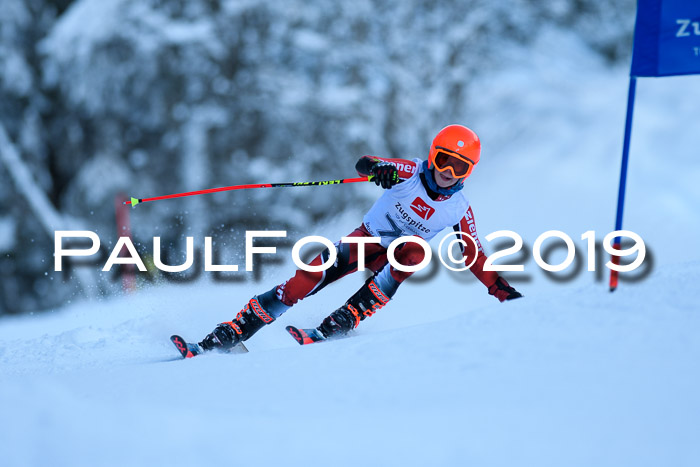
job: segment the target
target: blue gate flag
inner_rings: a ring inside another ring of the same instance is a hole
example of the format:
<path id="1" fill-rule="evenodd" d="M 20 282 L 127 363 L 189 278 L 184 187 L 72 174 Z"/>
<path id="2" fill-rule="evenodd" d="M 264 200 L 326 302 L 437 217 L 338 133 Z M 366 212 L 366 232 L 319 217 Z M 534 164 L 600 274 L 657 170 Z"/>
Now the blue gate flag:
<path id="1" fill-rule="evenodd" d="M 692 74 L 700 74 L 700 0 L 638 0 L 632 63 L 630 75 L 640 77 L 651 77 Z"/>

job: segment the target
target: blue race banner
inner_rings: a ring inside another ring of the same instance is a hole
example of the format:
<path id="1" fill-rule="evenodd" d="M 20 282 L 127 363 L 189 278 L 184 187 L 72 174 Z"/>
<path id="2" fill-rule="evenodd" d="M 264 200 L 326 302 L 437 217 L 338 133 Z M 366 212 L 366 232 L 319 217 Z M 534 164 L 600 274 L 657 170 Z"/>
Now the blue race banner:
<path id="1" fill-rule="evenodd" d="M 637 77 L 645 76 L 649 77 L 694 74 L 700 73 L 700 0 L 638 0 L 637 13 L 634 40 L 632 65 L 630 75 Z"/>

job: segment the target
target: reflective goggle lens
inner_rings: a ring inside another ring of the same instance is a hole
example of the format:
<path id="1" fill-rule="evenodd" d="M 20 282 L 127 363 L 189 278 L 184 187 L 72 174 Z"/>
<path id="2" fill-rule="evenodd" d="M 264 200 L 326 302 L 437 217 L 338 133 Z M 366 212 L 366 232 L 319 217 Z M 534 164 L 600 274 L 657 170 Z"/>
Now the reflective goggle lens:
<path id="1" fill-rule="evenodd" d="M 443 172 L 449 169 L 455 177 L 460 178 L 468 176 L 473 168 L 473 162 L 456 155 L 450 154 L 440 151 L 435 155 L 435 165 L 438 171 Z"/>

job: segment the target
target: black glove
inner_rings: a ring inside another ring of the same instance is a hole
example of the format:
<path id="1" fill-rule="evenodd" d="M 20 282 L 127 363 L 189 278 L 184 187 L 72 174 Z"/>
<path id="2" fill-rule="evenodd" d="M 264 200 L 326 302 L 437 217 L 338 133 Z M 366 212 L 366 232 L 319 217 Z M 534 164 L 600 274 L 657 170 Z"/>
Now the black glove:
<path id="1" fill-rule="evenodd" d="M 489 294 L 494 296 L 501 302 L 514 299 L 521 298 L 522 294 L 517 291 L 509 285 L 507 281 L 501 277 L 499 277 L 494 284 L 489 287 L 488 290 Z"/>
<path id="2" fill-rule="evenodd" d="M 371 167 L 370 172 L 373 178 L 372 179 L 378 187 L 380 184 L 384 189 L 388 189 L 400 182 L 398 171 L 394 164 L 387 162 L 377 162 Z"/>

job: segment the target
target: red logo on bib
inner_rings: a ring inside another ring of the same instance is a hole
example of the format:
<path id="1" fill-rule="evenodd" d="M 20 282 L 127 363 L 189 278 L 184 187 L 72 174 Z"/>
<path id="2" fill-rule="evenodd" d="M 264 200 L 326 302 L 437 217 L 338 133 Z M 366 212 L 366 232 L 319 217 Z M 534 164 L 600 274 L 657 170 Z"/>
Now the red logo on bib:
<path id="1" fill-rule="evenodd" d="M 430 219 L 430 218 L 436 210 L 434 208 L 426 204 L 420 197 L 416 197 L 410 206 L 412 210 L 422 218 L 426 220 Z"/>

